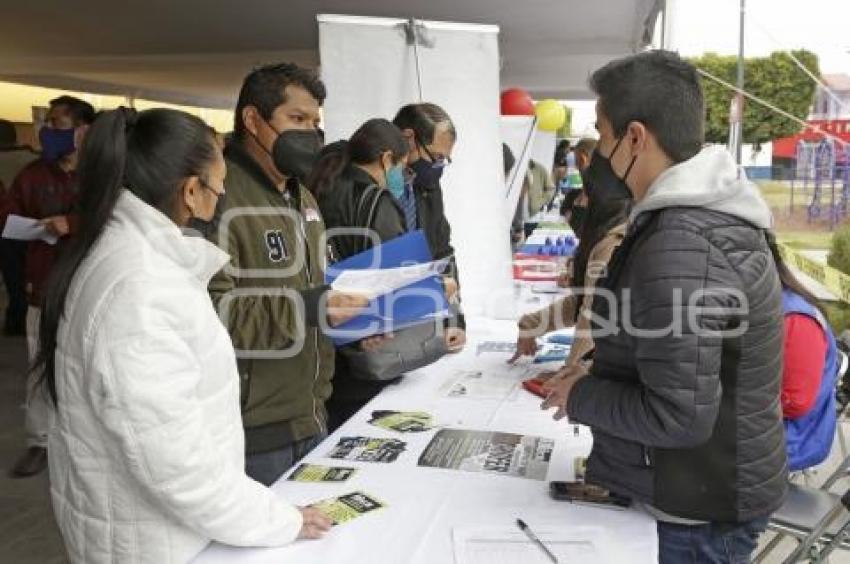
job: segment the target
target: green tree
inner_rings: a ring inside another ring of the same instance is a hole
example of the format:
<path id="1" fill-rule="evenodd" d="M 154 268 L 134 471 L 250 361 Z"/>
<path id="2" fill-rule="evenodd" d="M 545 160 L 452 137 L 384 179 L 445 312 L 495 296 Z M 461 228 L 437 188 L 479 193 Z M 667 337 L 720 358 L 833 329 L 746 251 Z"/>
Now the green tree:
<path id="1" fill-rule="evenodd" d="M 817 85 L 794 62 L 786 52 L 774 52 L 769 57 L 745 58 L 745 73 L 744 90 L 801 119 L 807 119 Z M 795 134 L 801 129 L 799 124 L 751 100 L 746 100 L 743 124 L 743 135 L 745 143 L 759 143 Z M 734 92 L 710 79 L 703 77 L 706 105 L 706 138 L 708 142 L 723 143 L 728 142 L 730 103 Z M 700 57 L 689 59 L 695 66 L 732 84 L 736 83 L 737 57 L 708 53 Z M 816 76 L 820 75 L 817 55 L 806 50 L 798 50 L 791 53 Z"/>

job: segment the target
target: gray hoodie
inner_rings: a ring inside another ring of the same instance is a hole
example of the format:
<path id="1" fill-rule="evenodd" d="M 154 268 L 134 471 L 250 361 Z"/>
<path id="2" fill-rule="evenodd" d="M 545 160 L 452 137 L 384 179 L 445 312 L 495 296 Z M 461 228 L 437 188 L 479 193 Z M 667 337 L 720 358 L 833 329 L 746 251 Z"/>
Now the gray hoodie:
<path id="1" fill-rule="evenodd" d="M 743 175 L 738 179 L 738 169 L 732 157 L 723 146 L 712 145 L 704 148 L 692 158 L 667 169 L 653 182 L 644 198 L 635 204 L 630 215 L 630 222 L 643 212 L 678 206 L 706 208 L 738 217 L 762 229 L 772 228 L 773 222 L 772 214 L 756 186 Z"/>

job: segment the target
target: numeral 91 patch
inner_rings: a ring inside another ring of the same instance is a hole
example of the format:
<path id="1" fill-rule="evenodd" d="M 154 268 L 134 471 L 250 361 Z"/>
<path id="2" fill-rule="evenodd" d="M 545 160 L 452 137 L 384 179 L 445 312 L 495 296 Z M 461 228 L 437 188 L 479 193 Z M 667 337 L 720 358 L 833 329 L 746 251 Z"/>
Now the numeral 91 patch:
<path id="1" fill-rule="evenodd" d="M 280 262 L 289 257 L 289 254 L 286 245 L 285 239 L 281 230 L 269 230 L 265 232 L 265 242 L 268 252 L 269 259 L 273 262 Z"/>

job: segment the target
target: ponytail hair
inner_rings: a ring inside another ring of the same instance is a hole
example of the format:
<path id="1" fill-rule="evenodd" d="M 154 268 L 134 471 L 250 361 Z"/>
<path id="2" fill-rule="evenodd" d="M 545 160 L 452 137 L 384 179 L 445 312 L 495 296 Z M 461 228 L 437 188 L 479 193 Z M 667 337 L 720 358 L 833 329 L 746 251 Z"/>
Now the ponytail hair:
<path id="1" fill-rule="evenodd" d="M 79 201 L 76 211 L 79 216 L 78 229 L 62 248 L 49 278 L 40 321 L 38 351 L 32 371 L 37 374 L 42 385 L 46 385 L 51 398 L 56 404 L 55 357 L 58 327 L 64 313 L 69 288 L 76 272 L 103 232 L 112 215 L 120 194 L 125 188 L 146 203 L 173 219 L 177 217 L 180 188 L 187 177 L 200 175 L 214 159 L 218 149 L 211 129 L 199 118 L 176 110 L 154 109 L 138 113 L 132 109 L 122 107 L 112 111 L 103 112 L 89 129 L 82 144 L 78 169 Z"/>
<path id="2" fill-rule="evenodd" d="M 773 259 L 782 287 L 796 293 L 812 306 L 816 308 L 826 317 L 826 312 L 816 296 L 803 285 L 794 274 L 785 262 L 779 249 L 774 233 L 770 231 L 765 231 L 765 237 Z"/>
<path id="3" fill-rule="evenodd" d="M 318 199 L 333 189 L 336 182 L 352 164 L 365 165 L 378 161 L 383 153 L 390 151 L 395 164 L 408 154 L 409 146 L 400 129 L 387 119 L 375 118 L 367 121 L 357 129 L 348 141 L 339 141 L 323 148 L 306 183 L 308 189 Z"/>

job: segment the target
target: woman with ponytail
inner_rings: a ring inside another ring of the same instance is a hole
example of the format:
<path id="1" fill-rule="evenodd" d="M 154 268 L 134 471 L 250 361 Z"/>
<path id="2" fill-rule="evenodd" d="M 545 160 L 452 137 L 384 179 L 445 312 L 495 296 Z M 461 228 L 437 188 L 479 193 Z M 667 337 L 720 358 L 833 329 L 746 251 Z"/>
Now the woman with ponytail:
<path id="1" fill-rule="evenodd" d="M 39 356 L 35 366 L 56 406 L 49 440 L 51 493 L 57 520 L 72 563 L 188 562 L 212 540 L 240 546 L 277 546 L 301 537 L 316 538 L 329 527 L 329 521 L 310 508 L 299 510 L 244 474 L 244 440 L 239 403 L 239 379 L 232 345 L 206 294 L 208 279 L 229 260 L 226 254 L 202 238 L 185 236 L 180 229 L 193 221 L 210 221 L 224 190 L 225 163 L 210 128 L 197 118 L 175 110 L 156 109 L 138 113 L 123 108 L 101 115 L 87 133 L 79 169 L 80 182 L 79 231 L 53 270 L 41 319 Z"/>
<path id="2" fill-rule="evenodd" d="M 378 243 L 392 239 L 407 232 L 406 219 L 400 201 L 409 179 L 407 168 L 408 146 L 400 130 L 386 119 L 371 119 L 363 124 L 351 137 L 349 141 L 341 141 L 327 146 L 322 150 L 306 186 L 317 198 L 327 229 L 361 227 L 365 230 L 363 236 L 341 236 L 329 238 L 337 259 L 343 259 L 363 251 Z"/>

